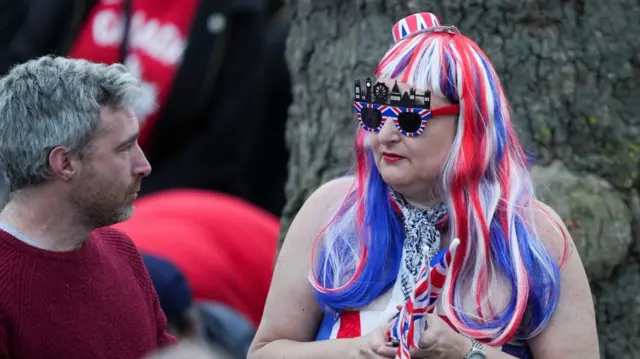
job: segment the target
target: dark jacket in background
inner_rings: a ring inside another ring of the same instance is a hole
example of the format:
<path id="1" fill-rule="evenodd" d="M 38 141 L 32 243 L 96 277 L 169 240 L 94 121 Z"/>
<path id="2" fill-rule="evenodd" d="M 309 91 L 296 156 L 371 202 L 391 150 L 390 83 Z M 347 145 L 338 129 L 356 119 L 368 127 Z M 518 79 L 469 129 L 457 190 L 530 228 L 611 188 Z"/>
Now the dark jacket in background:
<path id="1" fill-rule="evenodd" d="M 288 31 L 287 18 L 272 18 L 268 0 L 201 0 L 188 39 L 188 45 L 161 115 L 152 130 L 151 140 L 145 152 L 153 168 L 153 173 L 143 181 L 142 194 L 173 188 L 203 188 L 235 195 L 279 215 L 284 204 L 284 185 L 287 175 L 288 153 L 284 144 L 284 131 L 288 107 L 291 101 L 289 74 L 284 57 L 284 45 Z M 11 42 L 0 50 L 0 72 L 5 74 L 12 65 L 47 54 L 66 55 L 75 41 L 77 34 L 97 0 L 29 0 L 30 6 L 23 23 Z M 211 30 L 209 18 L 224 15 L 226 25 L 221 32 Z"/>
<path id="2" fill-rule="evenodd" d="M 0 48 L 7 46 L 12 40 L 16 32 L 20 27 L 25 17 L 30 0 L 0 0 Z"/>
<path id="3" fill-rule="evenodd" d="M 253 155 L 250 164 L 250 182 L 251 193 L 250 197 L 258 203 L 266 203 L 271 207 L 266 209 L 279 216 L 282 209 L 285 205 L 284 185 L 288 177 L 288 169 L 289 151 L 285 141 L 286 123 L 283 119 L 288 118 L 288 109 L 293 100 L 288 65 L 284 56 L 290 23 L 290 12 L 286 10 L 278 11 L 271 19 L 265 38 L 265 44 L 268 73 L 266 98 L 268 109 L 265 113 L 264 126 L 258 138 L 257 146 L 260 150 Z"/>

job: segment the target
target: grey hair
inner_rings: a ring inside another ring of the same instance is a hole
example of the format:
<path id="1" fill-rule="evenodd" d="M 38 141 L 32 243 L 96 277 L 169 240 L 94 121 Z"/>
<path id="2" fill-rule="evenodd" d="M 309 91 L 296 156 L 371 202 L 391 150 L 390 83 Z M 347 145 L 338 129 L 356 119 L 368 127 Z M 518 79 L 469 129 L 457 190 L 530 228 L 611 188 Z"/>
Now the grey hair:
<path id="1" fill-rule="evenodd" d="M 45 56 L 13 67 L 7 75 L 0 79 L 0 165 L 4 170 L 12 192 L 43 183 L 51 177 L 48 157 L 51 150 L 58 146 L 62 146 L 77 154 L 82 155 L 98 127 L 101 108 L 106 106 L 117 109 L 130 107 L 140 94 L 140 83 L 138 78 L 129 72 L 120 64 L 109 65 L 92 63 L 85 60 Z"/>

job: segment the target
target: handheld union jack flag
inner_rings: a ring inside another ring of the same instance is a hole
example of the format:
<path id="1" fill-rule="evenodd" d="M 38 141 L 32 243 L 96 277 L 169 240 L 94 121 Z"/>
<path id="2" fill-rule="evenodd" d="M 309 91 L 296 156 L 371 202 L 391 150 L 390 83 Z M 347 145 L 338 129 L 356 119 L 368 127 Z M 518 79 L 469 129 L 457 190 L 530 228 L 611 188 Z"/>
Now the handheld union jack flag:
<path id="1" fill-rule="evenodd" d="M 395 359 L 410 359 L 410 350 L 417 348 L 422 331 L 426 328 L 426 314 L 434 312 L 441 291 L 444 285 L 447 276 L 451 261 L 459 244 L 459 239 L 455 238 L 452 242 L 449 248 L 441 250 L 431 261 L 428 265 L 425 256 L 422 267 L 418 275 L 416 285 L 414 290 L 403 307 L 391 330 L 391 337 L 399 342 L 398 352 Z"/>

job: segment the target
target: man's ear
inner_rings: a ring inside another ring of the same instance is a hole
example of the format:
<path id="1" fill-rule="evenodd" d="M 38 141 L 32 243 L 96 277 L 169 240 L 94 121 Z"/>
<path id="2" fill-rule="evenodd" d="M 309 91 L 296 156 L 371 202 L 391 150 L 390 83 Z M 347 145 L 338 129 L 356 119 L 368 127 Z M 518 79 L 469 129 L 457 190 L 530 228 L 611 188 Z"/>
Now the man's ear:
<path id="1" fill-rule="evenodd" d="M 78 156 L 73 154 L 66 148 L 61 146 L 56 146 L 49 154 L 49 167 L 53 176 L 61 179 L 68 182 L 79 170 L 79 160 Z"/>

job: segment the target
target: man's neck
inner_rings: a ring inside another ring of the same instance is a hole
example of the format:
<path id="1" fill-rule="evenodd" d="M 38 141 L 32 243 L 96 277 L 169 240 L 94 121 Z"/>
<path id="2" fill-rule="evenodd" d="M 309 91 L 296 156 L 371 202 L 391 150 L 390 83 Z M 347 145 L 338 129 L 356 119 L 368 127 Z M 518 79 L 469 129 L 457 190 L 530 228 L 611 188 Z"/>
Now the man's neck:
<path id="1" fill-rule="evenodd" d="M 83 225 L 78 225 L 79 221 L 74 216 L 74 211 L 57 204 L 62 202 L 50 197 L 25 195 L 12 199 L 0 213 L 0 220 L 26 236 L 41 248 L 46 250 L 63 252 L 75 250 L 81 247 L 92 230 Z"/>

